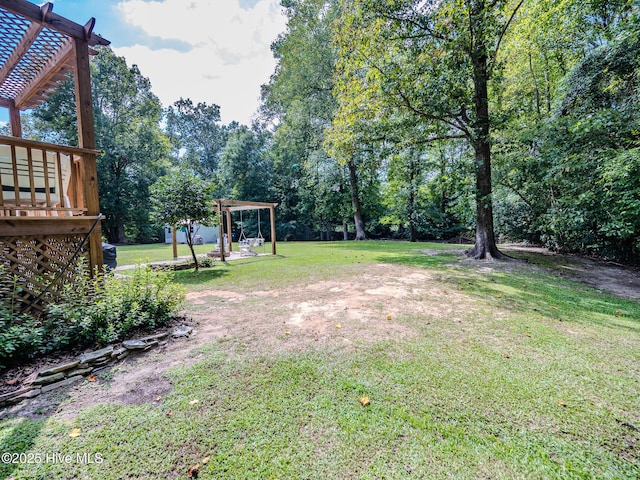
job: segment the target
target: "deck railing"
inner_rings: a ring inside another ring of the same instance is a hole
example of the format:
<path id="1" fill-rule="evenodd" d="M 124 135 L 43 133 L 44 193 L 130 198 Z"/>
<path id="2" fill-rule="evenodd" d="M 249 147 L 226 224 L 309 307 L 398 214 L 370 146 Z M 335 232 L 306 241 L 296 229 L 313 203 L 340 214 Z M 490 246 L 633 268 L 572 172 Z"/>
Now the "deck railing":
<path id="1" fill-rule="evenodd" d="M 45 216 L 49 217 L 86 215 L 87 210 L 84 199 L 84 184 L 82 162 L 86 155 L 91 155 L 94 159 L 97 151 L 33 141 L 14 137 L 0 136 L 0 217 L 37 216 Z"/>

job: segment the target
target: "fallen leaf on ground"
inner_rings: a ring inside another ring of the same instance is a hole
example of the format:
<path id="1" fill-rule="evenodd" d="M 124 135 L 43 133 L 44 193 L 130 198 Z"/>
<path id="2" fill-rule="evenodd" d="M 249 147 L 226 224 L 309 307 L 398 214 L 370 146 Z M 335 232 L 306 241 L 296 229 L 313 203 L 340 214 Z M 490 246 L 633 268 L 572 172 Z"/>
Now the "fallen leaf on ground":
<path id="1" fill-rule="evenodd" d="M 619 316 L 623 315 L 623 312 L 619 310 L 617 312 L 616 310 L 616 315 Z"/>
<path id="2" fill-rule="evenodd" d="M 286 335 L 290 335 L 290 331 L 287 330 L 283 333 Z"/>
<path id="3" fill-rule="evenodd" d="M 337 324 L 336 323 L 335 328 L 340 329 L 342 328 L 342 325 L 341 324 Z"/>
<path id="4" fill-rule="evenodd" d="M 5 382 L 6 384 L 11 386 L 12 385 L 16 384 L 18 381 L 18 379 L 17 378 L 13 378 L 15 379 L 7 380 Z"/>
<path id="5" fill-rule="evenodd" d="M 566 407 L 566 403 L 564 401 L 560 400 L 557 401 L 558 405 L 565 407 Z"/>
<path id="6" fill-rule="evenodd" d="M 166 412 L 166 416 L 169 417 L 173 416 L 172 415 L 172 410 L 170 410 Z"/>
<path id="7" fill-rule="evenodd" d="M 91 382 L 96 382 L 97 380 L 97 378 L 93 375 L 91 374 L 87 376 L 87 380 Z"/>
<path id="8" fill-rule="evenodd" d="M 503 353 L 503 357 L 506 358 L 510 358 L 510 355 L 505 353 L 504 355 Z"/>
<path id="9" fill-rule="evenodd" d="M 391 321 L 393 317 L 391 315 L 387 315 L 386 319 L 389 321 Z"/>
<path id="10" fill-rule="evenodd" d="M 155 398 L 155 401 L 158 402 L 161 400 L 161 397 L 159 396 Z"/>
<path id="11" fill-rule="evenodd" d="M 69 436 L 73 438 L 80 436 L 80 432 L 81 432 L 80 428 L 74 428 L 70 431 Z"/>
<path id="12" fill-rule="evenodd" d="M 196 478 L 198 477 L 199 469 L 200 465 L 198 464 L 196 464 L 189 468 L 188 474 L 189 478 Z"/>
<path id="13" fill-rule="evenodd" d="M 359 400 L 362 406 L 364 407 L 370 404 L 370 400 L 369 397 L 365 396 L 363 398 L 362 396 Z"/>
<path id="14" fill-rule="evenodd" d="M 191 400 L 189 403 L 190 405 L 194 405 L 199 403 L 199 400 L 197 399 L 193 399 L 195 400 Z"/>
<path id="15" fill-rule="evenodd" d="M 211 457 L 209 456 L 207 456 L 203 458 L 202 462 L 203 464 L 207 464 L 209 461 Z"/>

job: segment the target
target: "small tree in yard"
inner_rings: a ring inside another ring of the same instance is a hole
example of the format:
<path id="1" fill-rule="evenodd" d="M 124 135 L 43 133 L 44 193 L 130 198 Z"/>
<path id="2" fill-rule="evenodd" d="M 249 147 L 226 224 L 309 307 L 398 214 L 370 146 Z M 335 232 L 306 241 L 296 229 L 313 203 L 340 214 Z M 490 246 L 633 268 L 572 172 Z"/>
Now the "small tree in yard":
<path id="1" fill-rule="evenodd" d="M 191 252 L 195 265 L 195 271 L 199 270 L 198 261 L 193 246 L 194 225 L 210 225 L 215 221 L 215 217 L 210 198 L 211 187 L 209 183 L 184 170 L 178 170 L 160 178 L 151 188 L 152 214 L 153 220 L 161 224 L 169 225 L 173 228 L 184 227 L 186 232 L 186 240 Z"/>

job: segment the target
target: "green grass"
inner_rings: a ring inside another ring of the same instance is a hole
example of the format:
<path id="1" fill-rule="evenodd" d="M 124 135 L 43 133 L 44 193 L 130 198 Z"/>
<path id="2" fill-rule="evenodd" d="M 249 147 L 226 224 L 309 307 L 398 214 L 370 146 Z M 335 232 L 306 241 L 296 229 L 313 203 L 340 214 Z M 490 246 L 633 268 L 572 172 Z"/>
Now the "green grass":
<path id="1" fill-rule="evenodd" d="M 117 246 L 116 250 L 118 266 L 130 265 L 134 265 L 138 263 L 147 263 L 173 260 L 173 248 L 171 244 L 149 244 L 145 245 L 135 245 Z M 198 245 L 194 246 L 195 254 L 204 254 L 212 250 L 216 245 L 206 244 L 208 245 Z M 178 244 L 178 257 L 191 256 L 189 248 L 186 244 Z"/>
<path id="2" fill-rule="evenodd" d="M 0 476 L 21 479 L 48 479 L 187 478 L 188 467 L 200 462 L 200 478 L 221 479 L 444 479 L 636 479 L 640 475 L 640 304 L 605 295 L 581 284 L 560 278 L 527 264 L 481 268 L 452 254 L 422 255 L 421 249 L 452 248 L 447 246 L 393 242 L 295 243 L 278 245 L 278 257 L 253 257 L 199 272 L 176 272 L 176 279 L 192 290 L 213 288 L 243 291 L 285 288 L 329 279 L 356 278 L 376 264 L 399 265 L 433 274 L 438 288 L 455 294 L 470 308 L 449 317 L 417 312 L 393 320 L 417 333 L 411 336 L 374 342 L 355 341 L 353 347 L 319 346 L 298 352 L 252 352 L 237 338 L 222 338 L 190 353 L 196 364 L 168 372 L 174 389 L 158 402 L 134 406 L 103 404 L 84 409 L 72 422 L 54 415 L 38 420 L 10 418 L 0 422 L 2 452 L 23 453 L 100 454 L 101 464 L 0 464 Z M 363 408 L 357 399 L 368 395 L 371 404 Z M 80 437 L 69 438 L 71 428 L 81 428 Z"/>

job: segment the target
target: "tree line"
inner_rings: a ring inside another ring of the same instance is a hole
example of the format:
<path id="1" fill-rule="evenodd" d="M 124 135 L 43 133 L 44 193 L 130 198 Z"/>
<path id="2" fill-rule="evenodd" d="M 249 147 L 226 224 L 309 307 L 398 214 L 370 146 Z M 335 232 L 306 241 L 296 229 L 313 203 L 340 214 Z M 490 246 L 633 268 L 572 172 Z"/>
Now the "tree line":
<path id="1" fill-rule="evenodd" d="M 477 258 L 503 258 L 495 243 L 500 240 L 527 241 L 561 251 L 598 255 L 630 263 L 640 263 L 640 157 L 639 153 L 640 51 L 638 1 L 621 0 L 281 0 L 289 23 L 271 47 L 278 66 L 262 89 L 261 104 L 253 125 L 221 124 L 220 107 L 181 99 L 164 110 L 143 73 L 107 48 L 91 60 L 97 145 L 103 153 L 98 160 L 100 198 L 107 240 L 115 243 L 157 240 L 158 230 L 151 218 L 150 187 L 162 177 L 184 171 L 206 182 L 210 197 L 279 202 L 277 232 L 283 240 L 370 238 L 437 239 L 476 239 L 471 254 Z M 73 87 L 69 82 L 23 120 L 26 136 L 73 145 L 76 139 Z"/>

